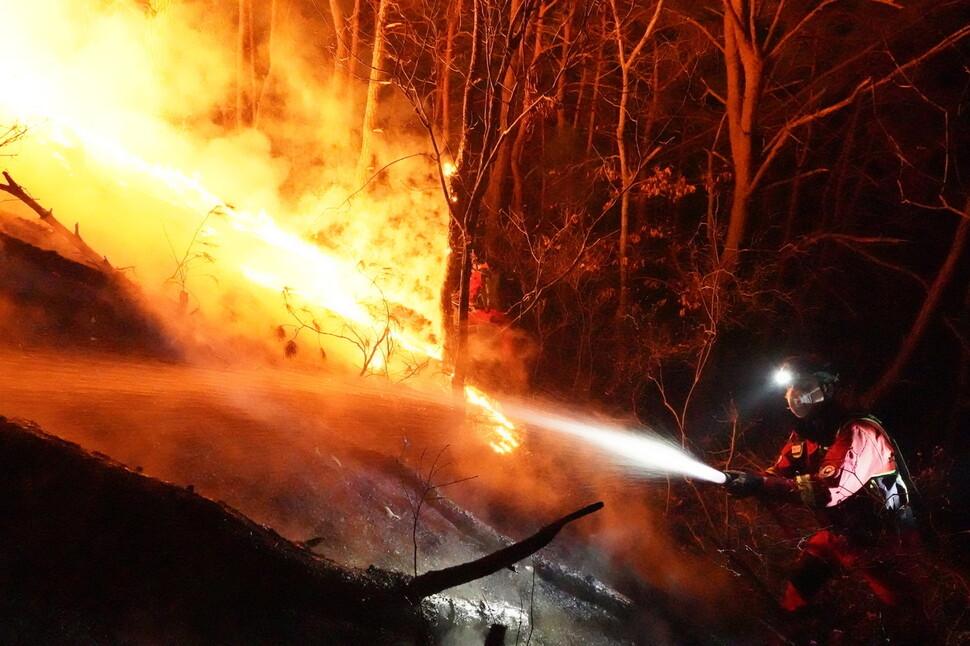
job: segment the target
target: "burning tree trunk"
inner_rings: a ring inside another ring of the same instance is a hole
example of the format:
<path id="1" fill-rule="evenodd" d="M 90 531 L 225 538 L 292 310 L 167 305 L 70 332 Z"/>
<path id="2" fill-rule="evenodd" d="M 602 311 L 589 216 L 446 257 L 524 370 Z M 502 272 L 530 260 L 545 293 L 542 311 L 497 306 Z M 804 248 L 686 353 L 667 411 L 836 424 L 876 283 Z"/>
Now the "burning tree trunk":
<path id="1" fill-rule="evenodd" d="M 377 131 L 378 95 L 385 76 L 383 71 L 387 21 L 389 12 L 390 0 L 380 0 L 375 17 L 374 39 L 373 43 L 367 92 L 361 129 L 361 140 L 360 153 L 356 169 L 355 180 L 355 186 L 359 188 L 363 186 L 373 168 L 373 139 Z"/>
<path id="2" fill-rule="evenodd" d="M 334 33 L 334 64 L 331 87 L 335 95 L 341 96 L 349 79 L 349 71 L 351 63 L 348 54 L 348 29 L 340 0 L 329 0 L 329 4 Z"/>
<path id="3" fill-rule="evenodd" d="M 18 184 L 12 178 L 7 171 L 3 171 L 3 177 L 7 180 L 7 184 L 0 184 L 0 190 L 8 193 L 20 200 L 38 214 L 41 220 L 67 242 L 76 248 L 94 265 L 112 269 L 106 258 L 100 256 L 82 240 L 77 227 L 73 233 L 55 218 L 52 211 L 44 208 L 34 199 Z"/>
<path id="4" fill-rule="evenodd" d="M 449 3 L 446 17 L 447 25 L 445 40 L 442 47 L 442 55 L 437 76 L 439 80 L 437 94 L 437 121 L 441 134 L 441 145 L 446 151 L 449 147 L 451 138 L 451 87 L 451 72 L 454 61 L 454 54 L 456 35 L 459 26 L 463 2 L 462 0 Z"/>
<path id="5" fill-rule="evenodd" d="M 360 24 L 362 11 L 361 0 L 354 0 L 353 9 L 350 19 L 348 32 L 350 40 L 349 48 L 349 59 L 347 73 L 347 78 L 350 82 L 357 78 L 358 62 L 360 59 L 361 40 L 360 35 Z"/>
<path id="6" fill-rule="evenodd" d="M 238 5 L 236 103 L 236 125 L 238 129 L 252 125 L 255 112 L 254 106 L 255 86 L 255 35 L 253 9 L 253 0 L 239 0 Z"/>
<path id="7" fill-rule="evenodd" d="M 277 25 L 279 11 L 278 0 L 272 0 L 268 4 L 268 14 L 259 12 L 260 5 L 255 4 L 253 0 L 238 0 L 237 21 L 235 119 L 237 128 L 249 128 L 258 124 L 261 103 L 270 83 L 273 63 L 274 35 Z"/>
<path id="8" fill-rule="evenodd" d="M 264 100 L 273 82 L 274 63 L 279 17 L 279 0 L 271 0 L 269 9 L 270 15 L 267 35 L 265 71 L 255 93 L 253 109 L 253 125 L 258 127 L 264 104 Z"/>

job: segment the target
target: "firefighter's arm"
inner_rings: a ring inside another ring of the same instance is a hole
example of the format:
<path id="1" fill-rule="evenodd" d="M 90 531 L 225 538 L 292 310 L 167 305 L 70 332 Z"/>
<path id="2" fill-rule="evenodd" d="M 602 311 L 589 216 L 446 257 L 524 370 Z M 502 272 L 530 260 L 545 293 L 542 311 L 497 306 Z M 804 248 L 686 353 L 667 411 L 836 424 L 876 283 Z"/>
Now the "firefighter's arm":
<path id="1" fill-rule="evenodd" d="M 827 501 L 827 488 L 816 479 L 807 475 L 794 478 L 786 478 L 772 475 L 738 471 L 725 471 L 727 479 L 724 485 L 728 493 L 737 498 L 744 498 L 754 496 L 766 500 L 795 503 L 803 503 L 811 507 L 824 506 Z"/>
<path id="2" fill-rule="evenodd" d="M 806 477 L 787 478 L 767 473 L 761 474 L 742 471 L 725 471 L 726 479 L 725 488 L 730 495 L 737 498 L 744 498 L 754 496 L 761 498 L 789 502 L 795 502 L 802 501 L 807 503 L 809 498 L 814 502 L 814 490 L 813 483 Z M 808 496 L 810 489 L 812 497 Z"/>
<path id="3" fill-rule="evenodd" d="M 812 508 L 836 506 L 858 491 L 873 477 L 893 470 L 892 451 L 884 436 L 870 425 L 863 422 L 856 422 L 846 426 L 838 433 L 832 447 L 828 450 L 817 473 L 788 478 L 767 475 L 760 484 L 759 495 L 764 498 L 788 502 L 801 502 Z"/>
<path id="4" fill-rule="evenodd" d="M 780 452 L 774 464 L 766 470 L 766 474 L 774 476 L 780 476 L 788 478 L 793 477 L 795 472 L 793 463 L 796 458 L 796 446 L 800 455 L 804 449 L 804 442 L 793 432 Z"/>
<path id="5" fill-rule="evenodd" d="M 731 470 L 725 472 L 726 479 L 724 486 L 728 493 L 734 497 L 743 498 L 754 496 L 762 496 L 785 488 L 784 483 L 792 473 L 793 446 L 796 444 L 797 436 L 793 433 L 781 451 L 775 464 L 762 473 Z"/>

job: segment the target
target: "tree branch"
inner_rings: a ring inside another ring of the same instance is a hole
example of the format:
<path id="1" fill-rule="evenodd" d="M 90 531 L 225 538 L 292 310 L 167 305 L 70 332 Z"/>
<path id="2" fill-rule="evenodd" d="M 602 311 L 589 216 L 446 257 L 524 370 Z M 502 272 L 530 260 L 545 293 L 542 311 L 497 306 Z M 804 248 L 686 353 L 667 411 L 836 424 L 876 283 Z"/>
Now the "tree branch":
<path id="1" fill-rule="evenodd" d="M 881 398 L 898 378 L 904 366 L 915 351 L 954 273 L 965 248 L 970 230 L 970 219 L 964 215 L 958 223 L 951 248 L 932 285 L 914 323 L 903 342 L 893 362 L 875 385 L 865 392 L 861 398 L 865 404 L 870 405 Z M 970 197 L 968 198 L 963 214 L 970 213 Z"/>
<path id="2" fill-rule="evenodd" d="M 530 537 L 486 556 L 471 562 L 439 570 L 430 571 L 415 577 L 406 585 L 405 595 L 414 602 L 453 587 L 481 578 L 507 567 L 530 556 L 550 543 L 564 526 L 573 521 L 604 508 L 604 503 L 597 502 L 574 512 L 544 527 Z"/>
<path id="3" fill-rule="evenodd" d="M 84 255 L 96 266 L 102 266 L 112 269 L 106 258 L 102 257 L 81 239 L 77 231 L 72 232 L 55 218 L 52 211 L 44 208 L 33 198 L 29 195 L 25 189 L 14 181 L 7 171 L 3 171 L 2 175 L 7 180 L 7 184 L 0 183 L 0 190 L 8 193 L 20 200 L 38 214 L 41 220 Z"/>

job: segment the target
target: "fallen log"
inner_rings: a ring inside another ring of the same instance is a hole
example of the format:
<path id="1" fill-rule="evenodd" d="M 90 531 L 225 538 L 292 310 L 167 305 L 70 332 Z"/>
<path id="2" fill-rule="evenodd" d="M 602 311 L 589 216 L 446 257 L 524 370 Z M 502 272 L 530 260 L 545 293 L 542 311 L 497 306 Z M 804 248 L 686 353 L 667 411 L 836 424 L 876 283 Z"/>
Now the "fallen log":
<path id="1" fill-rule="evenodd" d="M 52 210 L 46 209 L 30 195 L 22 186 L 15 182 L 7 171 L 3 171 L 2 175 L 7 180 L 7 184 L 0 183 L 0 190 L 8 193 L 21 201 L 39 215 L 40 219 L 56 233 L 82 253 L 95 266 L 99 266 L 103 269 L 113 269 L 105 257 L 101 256 L 81 239 L 77 223 L 73 233 L 54 217 Z"/>
<path id="2" fill-rule="evenodd" d="M 189 646 L 217 643 L 330 644 L 433 644 L 434 627 L 422 598 L 492 573 L 527 557 L 550 542 L 566 524 L 603 507 L 602 502 L 591 505 L 551 523 L 527 539 L 473 562 L 414 577 L 373 567 L 362 570 L 339 566 L 255 523 L 227 505 L 201 497 L 190 488 L 168 484 L 44 432 L 30 424 L 0 418 L 0 570 L 0 643 L 14 646 L 43 643 L 177 643 Z"/>
<path id="3" fill-rule="evenodd" d="M 439 570 L 430 571 L 415 577 L 408 584 L 404 593 L 408 598 L 416 601 L 453 587 L 479 579 L 511 566 L 533 554 L 550 543 L 564 526 L 569 523 L 603 508 L 603 502 L 597 502 L 571 513 L 544 527 L 530 537 L 471 562 Z"/>
<path id="4" fill-rule="evenodd" d="M 603 609 L 612 616 L 619 618 L 632 616 L 637 610 L 631 600 L 595 579 L 556 561 L 548 559 L 537 553 L 531 560 L 538 578 L 566 594 Z M 473 544 L 482 552 L 493 552 L 516 542 L 481 521 L 467 510 L 460 507 L 446 496 L 429 496 L 426 505 L 434 509 L 464 534 L 467 543 Z M 425 483 L 421 476 L 398 460 L 367 450 L 359 450 L 355 453 L 365 462 L 373 465 L 412 489 L 417 496 L 421 496 Z"/>

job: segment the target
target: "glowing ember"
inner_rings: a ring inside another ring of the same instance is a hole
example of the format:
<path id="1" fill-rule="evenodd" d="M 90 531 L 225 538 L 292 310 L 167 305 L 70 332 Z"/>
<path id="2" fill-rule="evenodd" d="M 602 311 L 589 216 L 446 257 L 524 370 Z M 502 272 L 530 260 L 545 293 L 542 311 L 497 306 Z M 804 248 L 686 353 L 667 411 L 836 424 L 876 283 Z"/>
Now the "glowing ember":
<path id="1" fill-rule="evenodd" d="M 498 410 L 496 403 L 479 390 L 471 386 L 465 386 L 466 401 L 479 407 L 489 416 L 494 423 L 492 430 L 495 439 L 490 441 L 491 447 L 498 453 L 510 453 L 520 446 L 520 439 L 515 425 Z"/>

